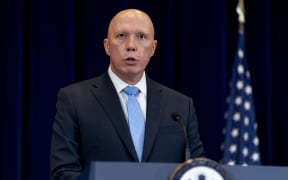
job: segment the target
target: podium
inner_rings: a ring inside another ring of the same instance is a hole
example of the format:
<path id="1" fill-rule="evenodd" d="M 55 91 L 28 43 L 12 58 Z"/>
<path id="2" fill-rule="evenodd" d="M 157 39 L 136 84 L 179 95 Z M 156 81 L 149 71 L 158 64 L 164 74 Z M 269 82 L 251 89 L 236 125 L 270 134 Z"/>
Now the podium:
<path id="1" fill-rule="evenodd" d="M 92 162 L 89 167 L 83 172 L 79 178 L 79 180 L 117 180 L 115 179 L 124 180 L 169 180 L 170 176 L 179 164 L 175 163 L 151 163 L 117 162 Z M 229 166 L 223 165 L 222 167 L 227 171 L 230 176 L 232 180 L 269 180 L 274 179 L 276 180 L 287 179 L 288 173 L 288 167 L 270 166 Z"/>

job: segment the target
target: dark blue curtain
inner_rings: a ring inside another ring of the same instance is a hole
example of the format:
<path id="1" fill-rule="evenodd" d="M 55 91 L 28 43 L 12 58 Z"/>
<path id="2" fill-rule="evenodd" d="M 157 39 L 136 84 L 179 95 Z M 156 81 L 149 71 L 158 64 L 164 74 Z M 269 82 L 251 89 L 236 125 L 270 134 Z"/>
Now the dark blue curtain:
<path id="1" fill-rule="evenodd" d="M 80 1 L 72 0 L 0 0 L 0 7 L 0 160 L 0 179 L 11 180 L 27 179 L 32 180 L 49 180 L 49 158 L 51 127 L 55 112 L 56 95 L 58 89 L 68 84 L 93 77 L 107 70 L 109 60 L 103 49 L 103 40 L 106 36 L 107 28 L 109 21 L 116 12 L 124 8 L 139 8 L 150 14 L 155 24 L 158 47 L 155 55 L 152 59 L 147 71 L 152 78 L 168 86 L 193 97 L 198 115 L 200 131 L 208 158 L 218 161 L 222 158 L 220 146 L 223 141 L 222 130 L 224 123 L 225 101 L 228 91 L 228 86 L 236 49 L 238 24 L 235 10 L 238 0 L 198 0 L 194 1 L 184 0 L 173 1 L 147 0 L 138 1 L 120 0 L 116 1 L 110 0 L 101 1 L 84 0 Z M 288 10 L 286 0 L 255 0 L 246 2 L 246 27 L 245 32 L 246 38 L 247 58 L 251 75 L 260 143 L 261 158 L 264 165 L 288 165 L 288 123 L 287 119 L 288 85 L 287 56 L 288 28 L 287 24 Z"/>

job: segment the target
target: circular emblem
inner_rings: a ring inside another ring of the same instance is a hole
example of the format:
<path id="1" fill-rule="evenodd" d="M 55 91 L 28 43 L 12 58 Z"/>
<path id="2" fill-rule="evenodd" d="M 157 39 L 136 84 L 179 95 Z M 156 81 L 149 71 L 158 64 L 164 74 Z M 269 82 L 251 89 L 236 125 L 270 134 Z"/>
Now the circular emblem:
<path id="1" fill-rule="evenodd" d="M 176 168 L 169 178 L 169 180 L 230 180 L 230 179 L 227 173 L 222 166 L 218 163 L 212 160 L 205 158 L 194 158 L 196 159 L 191 159 L 186 161 L 178 166 Z"/>

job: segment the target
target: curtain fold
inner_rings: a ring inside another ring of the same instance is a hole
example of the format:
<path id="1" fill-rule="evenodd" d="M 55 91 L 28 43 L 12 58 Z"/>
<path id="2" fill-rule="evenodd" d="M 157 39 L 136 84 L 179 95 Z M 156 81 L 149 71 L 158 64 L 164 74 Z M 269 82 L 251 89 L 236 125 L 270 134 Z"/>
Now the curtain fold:
<path id="1" fill-rule="evenodd" d="M 0 112 L 1 116 L 0 133 L 1 138 L 0 145 L 0 179 L 11 179 L 20 180 L 22 176 L 22 162 L 23 147 L 22 143 L 23 129 L 22 127 L 23 123 L 23 56 L 23 40 L 24 42 L 23 33 L 23 11 L 22 6 L 24 2 L 15 0 L 13 1 L 5 1 L 1 2 L 0 9 L 1 13 L 0 20 L 1 25 L 0 32 L 0 73 L 1 86 L 0 91 Z"/>

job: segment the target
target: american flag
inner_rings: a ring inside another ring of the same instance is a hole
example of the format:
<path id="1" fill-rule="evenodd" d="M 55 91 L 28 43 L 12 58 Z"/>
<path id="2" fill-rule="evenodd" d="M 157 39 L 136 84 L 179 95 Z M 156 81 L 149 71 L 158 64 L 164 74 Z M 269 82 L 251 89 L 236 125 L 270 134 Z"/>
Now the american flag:
<path id="1" fill-rule="evenodd" d="M 227 99 L 228 110 L 225 114 L 226 123 L 226 127 L 223 132 L 225 136 L 224 144 L 222 145 L 223 155 L 222 163 L 228 165 L 257 165 L 261 164 L 259 148 L 259 140 L 257 134 L 257 121 L 256 123 L 254 104 L 252 93 L 252 87 L 250 83 L 250 75 L 246 60 L 245 48 L 245 44 L 244 33 L 239 31 L 238 42 L 238 46 L 234 64 L 232 71 L 232 78 L 230 86 L 230 93 Z"/>

